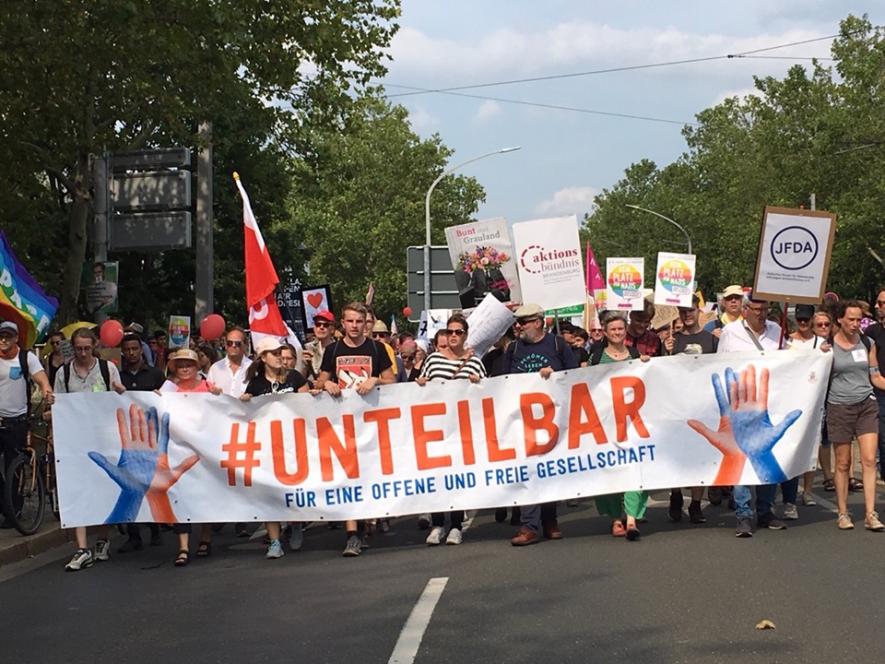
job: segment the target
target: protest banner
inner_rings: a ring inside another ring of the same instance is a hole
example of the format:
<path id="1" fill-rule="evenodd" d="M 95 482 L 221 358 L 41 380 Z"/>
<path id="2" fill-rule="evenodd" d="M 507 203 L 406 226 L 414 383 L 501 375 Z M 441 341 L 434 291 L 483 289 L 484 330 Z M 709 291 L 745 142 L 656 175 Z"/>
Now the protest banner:
<path id="1" fill-rule="evenodd" d="M 446 240 L 452 263 L 462 309 L 476 307 L 487 294 L 491 294 L 502 302 L 522 302 L 522 297 L 511 238 L 505 218 L 493 218 L 445 228 Z"/>
<path id="2" fill-rule="evenodd" d="M 679 307 L 690 307 L 694 290 L 696 269 L 696 257 L 691 254 L 683 254 L 659 252 L 657 262 L 654 301 L 654 305 L 669 305 Z"/>
<path id="3" fill-rule="evenodd" d="M 823 302 L 836 226 L 836 215 L 828 212 L 774 207 L 766 207 L 763 215 L 753 288 L 756 297 L 792 303 L 817 304 Z"/>
<path id="4" fill-rule="evenodd" d="M 332 311 L 331 288 L 327 285 L 304 288 L 301 292 L 305 322 L 308 329 L 312 329 L 314 317 L 319 311 Z"/>
<path id="5" fill-rule="evenodd" d="M 437 331 L 445 328 L 448 318 L 452 315 L 452 311 L 448 309 L 432 309 L 430 310 L 423 310 L 421 313 L 418 330 L 418 339 L 422 339 L 432 341 Z"/>
<path id="6" fill-rule="evenodd" d="M 304 305 L 302 297 L 302 283 L 291 268 L 283 268 L 284 280 L 275 291 L 276 300 L 284 322 L 295 334 L 302 343 L 306 340 L 306 327 L 304 317 Z"/>
<path id="7" fill-rule="evenodd" d="M 585 284 L 576 216 L 572 215 L 566 217 L 532 220 L 514 224 L 513 233 L 523 298 L 523 302 L 537 304 L 546 310 L 567 307 L 585 302 Z"/>
<path id="8" fill-rule="evenodd" d="M 644 276 L 644 258 L 606 258 L 606 264 L 607 270 L 605 308 L 609 310 L 620 311 L 634 311 L 643 310 L 644 306 L 643 294 Z"/>
<path id="9" fill-rule="evenodd" d="M 623 362 L 555 373 L 546 381 L 538 374 L 511 375 L 479 381 L 433 381 L 424 387 L 411 383 L 385 385 L 362 397 L 348 388 L 338 399 L 325 394 L 270 395 L 243 402 L 223 395 L 137 392 L 59 394 L 52 412 L 62 527 L 131 521 L 190 522 L 334 521 L 545 502 L 639 489 L 650 490 L 687 486 L 775 483 L 813 469 L 832 354 L 815 351 L 764 354 L 756 351 L 724 355 L 672 356 L 645 362 Z M 739 383 L 744 398 L 731 404 L 728 396 Z"/>
<path id="10" fill-rule="evenodd" d="M 191 329 L 191 321 L 190 316 L 174 315 L 169 317 L 168 336 L 168 349 L 188 348 L 190 343 Z"/>
<path id="11" fill-rule="evenodd" d="M 474 351 L 477 355 L 481 356 L 488 352 L 492 347 L 514 323 L 514 316 L 510 309 L 491 294 L 487 294 L 480 304 L 467 316 L 468 326 L 469 326 L 466 346 Z"/>

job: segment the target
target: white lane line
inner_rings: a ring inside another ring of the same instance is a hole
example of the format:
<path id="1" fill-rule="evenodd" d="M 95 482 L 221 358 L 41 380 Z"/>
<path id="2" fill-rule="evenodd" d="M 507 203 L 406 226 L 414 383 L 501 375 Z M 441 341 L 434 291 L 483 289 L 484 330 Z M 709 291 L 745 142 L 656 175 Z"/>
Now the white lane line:
<path id="1" fill-rule="evenodd" d="M 835 514 L 838 514 L 838 509 L 837 505 L 830 501 L 821 497 L 820 495 L 808 492 L 817 503 L 818 505 Z"/>
<path id="2" fill-rule="evenodd" d="M 388 664 L 410 664 L 414 661 L 424 634 L 436 605 L 448 581 L 448 577 L 437 577 L 429 580 L 425 588 L 411 612 L 400 634 Z"/>

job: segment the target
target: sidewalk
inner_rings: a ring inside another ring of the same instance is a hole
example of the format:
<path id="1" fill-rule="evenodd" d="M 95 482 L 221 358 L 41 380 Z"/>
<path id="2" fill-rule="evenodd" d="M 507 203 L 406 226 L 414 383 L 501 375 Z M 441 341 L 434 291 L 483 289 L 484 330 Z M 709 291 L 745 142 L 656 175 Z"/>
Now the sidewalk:
<path id="1" fill-rule="evenodd" d="M 39 531 L 33 535 L 24 537 L 14 529 L 0 529 L 0 566 L 20 561 L 56 547 L 66 542 L 68 538 L 65 532 L 61 530 L 60 523 L 48 514 Z"/>

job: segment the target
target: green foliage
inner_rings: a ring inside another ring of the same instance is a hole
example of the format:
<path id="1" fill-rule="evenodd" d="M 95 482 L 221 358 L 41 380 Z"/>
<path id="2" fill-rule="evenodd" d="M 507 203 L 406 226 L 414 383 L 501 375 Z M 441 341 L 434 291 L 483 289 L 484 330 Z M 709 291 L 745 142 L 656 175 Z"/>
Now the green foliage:
<path id="1" fill-rule="evenodd" d="M 631 202 L 676 220 L 688 230 L 698 258 L 699 284 L 707 294 L 732 283 L 752 284 L 763 208 L 767 205 L 808 208 L 811 193 L 816 194 L 816 207 L 838 214 L 837 232 L 829 278 L 829 288 L 843 295 L 868 295 L 882 279 L 883 269 L 870 250 L 882 255 L 882 211 L 885 207 L 885 31 L 872 27 L 866 18 L 848 17 L 841 25 L 841 34 L 832 47 L 836 71 L 816 63 L 810 71 L 795 65 L 781 81 L 770 77 L 756 80 L 757 94 L 742 99 L 732 98 L 697 114 L 698 126 L 688 126 L 683 131 L 689 150 L 676 161 L 662 168 L 645 160 L 628 168 L 623 179 L 597 196 L 595 212 L 585 218 L 584 236 L 589 238 L 600 260 L 609 255 L 645 255 L 648 279 L 652 279 L 658 251 L 685 251 L 685 241 L 677 229 L 651 215 L 624 207 Z"/>

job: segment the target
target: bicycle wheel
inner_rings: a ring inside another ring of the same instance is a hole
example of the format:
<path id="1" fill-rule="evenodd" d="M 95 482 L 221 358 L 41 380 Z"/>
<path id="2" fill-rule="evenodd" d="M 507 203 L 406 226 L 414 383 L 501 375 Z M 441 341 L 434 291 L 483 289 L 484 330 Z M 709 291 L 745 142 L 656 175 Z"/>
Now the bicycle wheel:
<path id="1" fill-rule="evenodd" d="M 44 517 L 46 502 L 46 495 L 42 477 L 37 462 L 32 465 L 30 457 L 24 454 L 19 454 L 9 467 L 4 485 L 4 494 L 3 498 L 7 513 L 16 529 L 23 535 L 29 535 L 35 533 L 41 525 Z"/>

